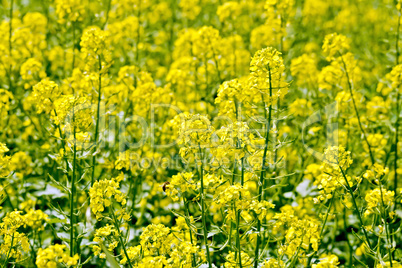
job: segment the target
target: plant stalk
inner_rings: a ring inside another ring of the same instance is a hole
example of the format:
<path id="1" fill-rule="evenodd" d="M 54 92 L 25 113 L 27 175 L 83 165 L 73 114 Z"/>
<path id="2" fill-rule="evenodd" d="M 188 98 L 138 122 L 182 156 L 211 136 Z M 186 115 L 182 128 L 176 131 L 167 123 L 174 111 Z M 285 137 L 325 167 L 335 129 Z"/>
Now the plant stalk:
<path id="1" fill-rule="evenodd" d="M 263 187 L 264 183 L 266 159 L 269 141 L 269 135 L 272 116 L 272 102 L 269 106 L 268 119 L 266 131 L 265 143 L 262 162 L 262 168 L 259 182 L 258 187 L 258 201 L 261 202 L 263 194 Z M 261 222 L 257 217 L 257 241 L 255 251 L 255 257 L 254 268 L 258 268 L 259 256 L 259 251 L 261 240 Z M 271 70 L 269 66 L 268 65 L 269 79 L 269 83 L 270 99 L 269 101 L 271 102 L 272 94 L 272 81 Z"/>

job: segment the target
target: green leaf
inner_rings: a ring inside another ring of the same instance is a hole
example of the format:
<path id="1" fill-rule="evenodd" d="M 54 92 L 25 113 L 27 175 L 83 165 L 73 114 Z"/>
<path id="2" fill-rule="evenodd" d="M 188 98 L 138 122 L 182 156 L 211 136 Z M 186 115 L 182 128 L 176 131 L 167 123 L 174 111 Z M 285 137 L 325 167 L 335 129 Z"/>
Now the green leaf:
<path id="1" fill-rule="evenodd" d="M 207 235 L 208 239 L 209 238 L 213 236 L 215 236 L 215 235 L 220 233 L 220 230 L 218 229 L 213 229 L 215 230 L 211 230 Z"/>
<path id="2" fill-rule="evenodd" d="M 109 252 L 103 244 L 100 244 L 101 247 L 103 251 L 106 255 L 106 258 L 110 265 L 110 267 L 115 268 L 120 268 L 120 266 L 113 255 Z"/>
<path id="3" fill-rule="evenodd" d="M 54 199 L 56 198 L 60 198 L 67 197 L 67 194 L 63 193 L 60 189 L 50 185 L 47 185 L 46 189 L 45 190 L 36 192 L 36 195 L 39 196 L 50 196 Z"/>

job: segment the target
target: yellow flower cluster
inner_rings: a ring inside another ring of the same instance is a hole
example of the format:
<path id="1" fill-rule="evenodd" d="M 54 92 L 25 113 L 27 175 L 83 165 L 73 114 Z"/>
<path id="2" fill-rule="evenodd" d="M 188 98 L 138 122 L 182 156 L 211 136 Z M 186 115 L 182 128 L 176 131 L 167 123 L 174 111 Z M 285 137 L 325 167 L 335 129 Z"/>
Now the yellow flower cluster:
<path id="1" fill-rule="evenodd" d="M 93 241 L 101 245 L 106 245 L 105 241 L 109 242 L 107 249 L 112 252 L 117 247 L 119 242 L 114 238 L 119 236 L 119 234 L 115 228 L 115 227 L 108 224 L 106 226 L 96 229 Z M 98 257 L 105 259 L 107 255 L 103 252 L 101 247 L 97 245 L 93 245 L 93 249 L 95 256 L 100 256 Z"/>
<path id="2" fill-rule="evenodd" d="M 387 167 L 384 168 L 384 166 L 380 164 L 376 163 L 374 165 L 369 168 L 371 169 L 366 170 L 366 171 L 363 176 L 366 179 L 372 182 L 379 183 L 379 180 L 389 173 L 389 168 Z"/>
<path id="3" fill-rule="evenodd" d="M 344 54 L 344 52 L 350 49 L 350 41 L 346 36 L 339 34 L 335 33 L 331 33 L 333 34 L 326 35 L 323 44 L 323 52 L 327 55 L 327 59 L 331 59 L 337 56 Z"/>
<path id="4" fill-rule="evenodd" d="M 188 115 L 183 115 L 179 131 L 179 142 L 182 146 L 180 149 L 180 156 L 190 162 L 192 162 L 196 159 L 202 159 L 202 149 L 210 147 L 211 141 L 211 137 L 214 130 L 209 119 L 205 116 L 200 115 L 186 114 Z"/>
<path id="5" fill-rule="evenodd" d="M 350 156 L 350 152 L 345 150 L 345 148 L 341 146 L 334 146 L 326 149 L 323 158 L 323 164 L 315 169 L 319 170 L 317 174 L 316 179 L 314 183 L 320 191 L 320 195 L 313 200 L 317 203 L 332 198 L 336 190 L 342 187 L 352 186 L 356 184 L 361 179 L 353 178 L 346 174 L 346 171 L 350 166 L 353 162 Z"/>
<path id="6" fill-rule="evenodd" d="M 216 131 L 216 135 L 220 138 L 214 145 L 212 152 L 216 158 L 217 164 L 224 165 L 226 159 L 232 159 L 239 160 L 243 158 L 247 155 L 250 155 L 254 153 L 257 146 L 258 141 L 250 130 L 248 124 L 244 122 L 237 121 L 232 124 L 222 127 Z"/>
<path id="7" fill-rule="evenodd" d="M 400 75 L 402 71 L 402 65 L 397 65 L 392 68 L 391 72 L 385 75 L 385 80 L 380 82 L 377 87 L 377 91 L 383 93 L 381 94 L 385 96 L 387 95 L 394 89 L 395 89 L 400 92 L 401 91 L 402 79 Z"/>
<path id="8" fill-rule="evenodd" d="M 136 261 L 141 255 L 141 246 L 137 246 L 135 247 L 131 247 L 127 248 L 127 250 L 128 258 L 125 256 L 123 258 L 120 262 L 120 264 L 126 264 L 128 261 L 128 259 L 131 261 Z"/>
<path id="9" fill-rule="evenodd" d="M 368 191 L 365 197 L 365 201 L 367 202 L 367 209 L 365 213 L 365 215 L 369 215 L 373 213 L 382 213 L 380 208 L 382 207 L 386 207 L 391 206 L 394 202 L 394 197 L 395 193 L 392 191 L 387 190 L 383 190 L 380 188 L 375 188 L 375 189 Z"/>
<path id="10" fill-rule="evenodd" d="M 15 211 L 7 213 L 0 224 L 0 234 L 3 238 L 3 242 L 0 246 L 0 253 L 8 258 L 14 259 L 17 261 L 21 260 L 24 252 L 28 252 L 30 246 L 28 238 L 25 233 L 22 233 L 18 231 L 20 228 L 26 224 L 26 216 L 21 215 L 21 211 Z"/>
<path id="11" fill-rule="evenodd" d="M 91 1 L 69 0 L 1 1 L 0 49 L 0 264 L 4 267 L 80 267 L 119 266 L 132 268 L 255 267 L 399 267 L 401 262 L 401 149 L 402 70 L 401 1 L 379 0 L 328 1 L 324 0 L 113 0 Z"/>
<path id="12" fill-rule="evenodd" d="M 58 267 L 59 264 L 63 265 L 67 267 L 76 267 L 78 263 L 79 259 L 79 255 L 77 254 L 72 257 L 69 256 L 65 245 L 56 244 L 48 247 L 44 249 L 40 248 L 38 251 L 38 255 L 35 264 L 40 268 Z"/>
<path id="13" fill-rule="evenodd" d="M 182 173 L 172 176 L 168 183 L 165 187 L 165 191 L 167 195 L 171 197 L 174 201 L 178 201 L 179 199 L 179 193 L 181 196 L 183 195 L 187 192 L 191 190 L 196 190 L 197 188 L 197 182 L 195 182 L 193 178 L 195 174 L 187 172 L 186 173 Z"/>
<path id="14" fill-rule="evenodd" d="M 326 149 L 324 154 L 324 158 L 323 160 L 326 165 L 325 168 L 329 171 L 333 170 L 334 168 L 334 172 L 339 172 L 340 169 L 344 170 L 348 169 L 353 162 L 353 161 L 350 156 L 350 152 L 345 150 L 345 148 L 341 146 L 337 147 L 338 146 L 334 146 Z"/>
<path id="15" fill-rule="evenodd" d="M 258 91 L 264 95 L 264 100 L 268 105 L 275 104 L 279 100 L 283 99 L 283 97 L 287 94 L 289 85 L 286 81 L 283 74 L 285 70 L 281 53 L 272 47 L 268 47 L 263 49 L 256 52 L 251 61 L 250 66 L 250 71 L 252 76 L 253 82 L 253 87 L 256 87 Z"/>
<path id="16" fill-rule="evenodd" d="M 151 265 L 156 265 L 155 267 L 159 267 L 162 262 L 165 267 L 184 267 L 188 268 L 193 267 L 193 258 L 204 260 L 204 257 L 198 246 L 189 241 L 186 241 L 184 237 L 179 238 L 171 229 L 161 224 L 152 224 L 144 228 L 140 238 L 140 246 L 128 248 L 131 252 L 130 259 L 134 260 L 140 256 L 139 251 L 144 256 L 138 264 L 138 267 L 154 267 Z"/>
<path id="17" fill-rule="evenodd" d="M 67 127 L 66 131 L 73 133 L 75 127 L 75 132 L 86 131 L 91 126 L 92 122 L 91 118 L 92 112 L 88 106 L 90 105 L 88 101 L 85 97 L 76 97 L 72 95 L 61 95 L 54 103 L 55 108 L 51 112 L 51 118 L 56 125 L 63 125 Z"/>
<path id="18" fill-rule="evenodd" d="M 0 114 L 1 118 L 5 118 L 9 111 L 11 107 L 11 103 L 14 98 L 13 94 L 10 91 L 3 89 L 0 88 Z"/>
<path id="19" fill-rule="evenodd" d="M 215 102 L 219 107 L 219 114 L 222 115 L 229 116 L 233 120 L 237 120 L 239 116 L 243 113 L 253 115 L 254 110 L 250 109 L 253 103 L 257 103 L 261 101 L 261 95 L 257 93 L 256 87 L 252 87 L 252 80 L 248 77 L 243 77 L 243 78 L 226 81 L 219 86 L 217 98 L 215 98 Z"/>
<path id="20" fill-rule="evenodd" d="M 318 73 L 317 66 L 317 61 L 314 55 L 304 54 L 299 57 L 292 59 L 290 67 L 290 69 L 292 76 L 296 78 L 296 84 L 297 82 L 300 86 L 307 85 L 315 85 L 317 82 L 317 77 Z"/>
<path id="21" fill-rule="evenodd" d="M 43 231 L 45 227 L 45 223 L 49 221 L 48 215 L 41 210 L 37 210 L 31 209 L 24 215 L 25 219 L 25 225 L 30 227 L 34 230 L 39 231 Z"/>
<path id="22" fill-rule="evenodd" d="M 42 80 L 33 87 L 33 100 L 36 104 L 38 114 L 39 113 L 44 112 L 49 113 L 53 110 L 55 109 L 55 102 L 61 94 L 61 91 L 56 83 L 47 78 Z"/>
<path id="23" fill-rule="evenodd" d="M 227 268 L 234 268 L 239 267 L 240 264 L 242 267 L 249 267 L 252 265 L 253 261 L 247 253 L 243 252 L 240 253 L 241 264 L 237 261 L 237 258 L 239 254 L 236 252 L 228 252 L 230 253 L 226 256 L 226 260 L 228 260 L 224 263 L 224 267 Z"/>
<path id="24" fill-rule="evenodd" d="M 9 166 L 11 157 L 4 154 L 9 151 L 9 150 L 6 145 L 7 144 L 1 143 L 0 144 L 0 177 L 6 177 L 10 172 Z"/>
<path id="25" fill-rule="evenodd" d="M 402 264 L 400 262 L 396 261 L 392 261 L 392 263 L 390 262 L 385 262 L 377 264 L 376 268 L 391 268 L 389 267 L 401 268 L 402 266 Z"/>
<path id="26" fill-rule="evenodd" d="M 276 214 L 273 218 L 277 219 L 275 229 L 285 228 L 285 242 L 280 248 L 280 252 L 289 256 L 290 259 L 297 251 L 299 256 L 305 256 L 303 252 L 308 254 L 310 249 L 314 251 L 318 251 L 319 243 L 321 239 L 320 234 L 320 223 L 315 219 L 299 219 L 295 214 L 294 216 L 292 210 L 285 209 L 280 213 Z"/>
<path id="27" fill-rule="evenodd" d="M 261 267 L 264 268 L 279 268 L 283 266 L 284 265 L 283 261 L 279 261 L 273 258 L 271 258 L 269 259 L 264 261 Z"/>
<path id="28" fill-rule="evenodd" d="M 323 257 L 318 264 L 314 264 L 313 263 L 312 268 L 335 268 L 339 267 L 338 265 L 340 264 L 337 256 L 335 255 L 329 255 L 327 256 L 323 256 Z"/>
<path id="29" fill-rule="evenodd" d="M 143 231 L 140 237 L 141 241 L 141 245 L 146 255 L 165 254 L 170 250 L 170 245 L 169 241 L 173 238 L 170 234 L 170 229 L 161 224 L 155 225 L 153 224 L 146 227 Z"/>
<path id="30" fill-rule="evenodd" d="M 259 201 L 251 199 L 251 195 L 250 190 L 244 187 L 237 183 L 234 184 L 229 186 L 221 187 L 225 188 L 215 195 L 214 202 L 218 209 L 222 207 L 228 207 L 229 210 L 227 216 L 228 219 L 235 220 L 235 212 L 231 209 L 240 210 L 246 212 L 252 212 L 256 215 L 258 219 L 262 220 L 267 216 L 269 209 L 275 208 L 275 205 L 268 201 L 264 200 Z"/>
<path id="31" fill-rule="evenodd" d="M 55 0 L 56 13 L 58 17 L 58 22 L 60 23 L 64 23 L 67 21 L 74 22 L 82 20 L 85 11 L 85 7 L 80 0 Z"/>
<path id="32" fill-rule="evenodd" d="M 85 29 L 81 38 L 80 47 L 81 45 L 81 51 L 86 54 L 86 65 L 87 71 L 96 70 L 101 70 L 102 72 L 106 72 L 110 65 L 112 61 L 111 54 L 109 50 L 110 42 L 108 35 L 108 33 L 104 31 L 97 27 L 90 27 Z M 102 65 L 104 62 L 105 66 Z"/>
<path id="33" fill-rule="evenodd" d="M 120 203 L 123 207 L 126 203 L 126 195 L 119 190 L 120 186 L 119 182 L 122 178 L 118 177 L 117 178 L 107 179 L 96 181 L 89 191 L 90 201 L 90 206 L 92 211 L 95 215 L 97 219 L 101 219 L 106 208 L 110 207 L 113 203 L 113 201 Z M 124 218 L 127 218 L 127 215 L 124 215 Z"/>
<path id="34" fill-rule="evenodd" d="M 35 84 L 41 79 L 45 77 L 46 77 L 46 73 L 42 70 L 42 63 L 36 59 L 34 58 L 29 58 L 28 60 L 21 65 L 21 68 L 20 72 L 22 79 L 26 81 L 25 85 L 24 83 L 24 88 L 27 89 L 29 88 Z"/>

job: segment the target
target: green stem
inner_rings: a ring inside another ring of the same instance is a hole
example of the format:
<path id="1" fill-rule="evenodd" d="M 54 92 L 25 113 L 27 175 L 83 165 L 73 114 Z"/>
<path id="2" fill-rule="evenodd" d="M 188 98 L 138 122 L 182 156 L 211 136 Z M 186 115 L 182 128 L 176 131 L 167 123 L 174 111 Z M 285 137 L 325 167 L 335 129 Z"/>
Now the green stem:
<path id="1" fill-rule="evenodd" d="M 396 52 L 396 65 L 399 65 L 399 38 L 400 26 L 400 22 L 401 12 L 399 9 L 398 14 L 398 22 L 397 27 L 396 40 L 395 44 Z"/>
<path id="2" fill-rule="evenodd" d="M 397 162 L 398 158 L 398 153 L 399 131 L 399 127 L 400 107 L 399 103 L 400 101 L 400 95 L 399 88 L 397 88 L 397 95 L 396 104 L 397 116 L 395 126 L 395 138 L 394 155 L 395 153 L 394 162 L 394 190 L 395 196 L 397 196 L 397 192 L 398 178 L 397 174 L 398 164 Z M 396 65 L 399 65 L 399 42 L 400 22 L 400 11 L 398 11 L 398 19 L 397 30 L 395 47 L 396 49 Z"/>
<path id="3" fill-rule="evenodd" d="M 344 208 L 343 215 L 344 231 L 346 235 L 346 240 L 348 245 L 349 251 L 349 266 L 347 267 L 351 268 L 353 265 L 353 248 L 349 240 L 347 230 L 347 220 L 346 215 L 347 211 L 345 206 Z"/>
<path id="4" fill-rule="evenodd" d="M 399 88 L 398 90 L 396 103 L 397 107 L 397 116 L 395 126 L 395 137 L 394 154 L 395 154 L 394 161 L 394 192 L 396 197 L 397 195 L 398 175 L 397 176 L 398 164 L 397 162 L 398 158 L 398 153 L 399 131 L 399 121 L 400 107 L 399 103 L 400 101 L 400 97 Z"/>
<path id="5" fill-rule="evenodd" d="M 72 60 L 72 72 L 73 74 L 75 63 L 75 42 L 76 38 L 75 31 L 75 22 L 72 22 L 72 31 L 73 35 L 72 46 L 72 51 L 73 55 Z"/>
<path id="6" fill-rule="evenodd" d="M 238 255 L 239 263 L 239 267 L 242 268 L 241 252 L 240 235 L 240 210 L 237 211 L 236 224 L 237 238 L 236 245 L 237 243 Z"/>
<path id="7" fill-rule="evenodd" d="M 132 209 L 134 212 L 135 208 L 136 202 L 136 197 L 138 189 L 137 190 L 138 186 L 138 181 L 140 180 L 139 176 L 138 178 L 134 178 L 134 189 L 131 191 L 133 191 L 132 204 Z"/>
<path id="8" fill-rule="evenodd" d="M 358 120 L 358 124 L 364 139 L 368 147 L 370 158 L 373 165 L 375 162 L 375 160 L 372 152 L 371 147 L 368 141 L 366 133 L 363 127 L 361 122 L 359 113 L 357 107 L 354 97 L 353 93 L 353 89 L 345 61 L 343 59 L 342 54 L 340 57 L 342 61 L 347 79 L 349 90 L 351 97 L 356 116 Z"/>
<path id="9" fill-rule="evenodd" d="M 135 59 L 135 63 L 136 63 L 138 68 L 140 68 L 139 57 L 139 45 L 140 41 L 141 27 L 141 1 L 139 1 L 138 14 L 137 13 L 138 20 L 137 37 L 136 44 Z"/>
<path id="10" fill-rule="evenodd" d="M 11 251 L 13 246 L 14 239 L 14 235 L 13 233 L 12 238 L 9 250 L 8 251 L 5 261 L 2 266 L 2 267 L 6 267 L 6 265 L 8 262 Z"/>
<path id="11" fill-rule="evenodd" d="M 343 170 L 341 166 L 339 166 L 340 169 L 344 179 L 346 183 L 347 190 L 348 190 L 351 196 L 353 205 L 354 205 L 355 211 L 357 215 L 362 229 L 363 229 L 364 235 L 366 239 L 366 243 L 367 243 L 370 249 L 372 249 L 372 247 L 366 230 L 364 225 L 360 211 L 358 208 L 353 191 L 349 183 Z"/>
<path id="12" fill-rule="evenodd" d="M 32 245 L 30 244 L 31 253 L 31 257 L 33 262 L 34 263 L 36 259 L 35 244 L 36 233 L 37 232 L 33 231 L 32 240 L 33 240 Z"/>
<path id="13" fill-rule="evenodd" d="M 230 221 L 229 238 L 228 244 L 231 245 L 232 241 L 232 233 L 234 228 L 234 224 L 232 220 Z M 236 169 L 236 160 L 234 156 L 233 172 L 232 178 L 231 185 L 233 185 L 235 181 Z M 234 207 L 232 204 L 232 209 L 234 209 Z"/>
<path id="14" fill-rule="evenodd" d="M 305 234 L 305 232 L 304 232 L 301 238 L 301 241 L 297 249 L 297 250 L 293 256 L 292 256 L 290 265 L 286 267 L 292 268 L 295 267 L 296 263 L 298 259 L 297 257 L 300 251 L 301 247 L 303 243 L 303 239 Z"/>
<path id="15" fill-rule="evenodd" d="M 127 252 L 125 243 L 123 242 L 122 235 L 120 230 L 120 226 L 117 220 L 116 216 L 114 212 L 113 208 L 112 206 L 110 212 L 112 219 L 113 217 L 113 222 L 116 229 L 117 230 L 120 243 L 123 249 L 123 251 L 130 267 L 131 268 L 133 268 L 132 264 Z"/>
<path id="16" fill-rule="evenodd" d="M 98 55 L 99 67 L 99 78 L 98 85 L 99 83 L 98 93 L 97 112 L 96 122 L 95 129 L 94 144 L 95 142 L 93 158 L 92 159 L 92 167 L 91 186 L 93 186 L 95 179 L 94 180 L 95 175 L 96 159 L 97 147 L 99 131 L 100 108 L 101 99 L 102 91 L 101 93 L 102 85 L 101 81 L 102 75 L 101 77 L 102 65 L 101 57 L 102 56 Z"/>
<path id="17" fill-rule="evenodd" d="M 263 193 L 263 189 L 265 173 L 265 169 L 266 159 L 269 141 L 269 135 L 272 113 L 272 104 L 269 105 L 268 119 L 266 132 L 265 143 L 262 162 L 262 167 L 258 188 L 259 195 L 258 196 L 258 201 L 261 202 Z M 254 268 L 258 268 L 259 256 L 259 249 L 261 241 L 261 222 L 257 217 L 257 242 L 255 250 L 255 257 Z M 269 79 L 270 103 L 272 102 L 271 97 L 272 99 L 272 83 L 271 70 L 269 66 L 268 65 Z"/>
<path id="18" fill-rule="evenodd" d="M 200 172 L 201 192 L 201 209 L 202 217 L 203 233 L 203 237 L 206 250 L 208 264 L 209 268 L 212 268 L 212 264 L 209 249 L 207 235 L 206 217 L 205 212 L 205 198 L 204 187 L 203 168 L 203 158 L 201 152 L 201 148 L 199 144 L 200 157 L 202 157 L 201 161 Z"/>
<path id="19" fill-rule="evenodd" d="M 321 228 L 320 235 L 321 238 L 322 236 L 324 231 L 328 218 L 333 202 L 335 195 L 335 193 L 333 193 L 332 198 L 330 200 L 329 206 L 326 213 L 323 224 Z M 307 266 L 310 267 L 311 262 L 313 257 L 314 257 L 315 254 L 313 254 L 309 257 Z"/>
<path id="20" fill-rule="evenodd" d="M 3 190 L 8 198 L 7 198 L 10 204 L 12 210 L 14 211 L 15 207 L 12 202 L 11 199 L 11 198 L 6 189 L 7 186 L 3 188 Z"/>
<path id="21" fill-rule="evenodd" d="M 189 214 L 189 205 L 188 201 L 184 198 L 183 199 L 185 210 L 186 218 L 185 218 L 187 226 L 188 226 L 190 235 L 190 241 L 193 246 L 193 236 L 192 232 L 191 223 L 189 219 L 190 215 Z M 194 252 L 192 255 L 192 263 L 193 267 L 196 267 L 196 258 Z"/>
<path id="22" fill-rule="evenodd" d="M 380 213 L 381 211 L 381 216 L 384 220 L 386 235 L 388 246 L 388 250 L 390 261 L 390 266 L 393 267 L 392 261 L 391 242 L 390 236 L 389 233 L 389 223 L 388 225 L 385 209 L 385 205 L 383 195 L 382 184 L 380 181 L 380 187 L 381 201 L 381 205 L 382 207 Z"/>
<path id="23" fill-rule="evenodd" d="M 73 168 L 72 173 L 71 188 L 70 209 L 70 256 L 73 257 L 74 255 L 74 207 L 75 207 L 74 203 L 76 188 L 75 182 L 76 178 L 76 155 L 77 150 L 76 145 L 76 138 L 75 117 L 75 109 L 73 106 L 73 132 L 74 137 L 73 156 Z"/>
<path id="24" fill-rule="evenodd" d="M 242 268 L 241 252 L 240 233 L 240 210 L 238 210 L 237 213 L 236 223 L 237 239 L 237 244 L 238 252 L 239 264 L 240 268 Z M 241 184 L 243 187 L 244 181 L 244 157 L 240 160 L 242 161 L 241 168 Z M 239 198 L 240 200 L 241 198 L 241 194 Z"/>
<path id="25" fill-rule="evenodd" d="M 11 0 L 10 7 L 10 11 L 9 16 L 10 20 L 9 25 L 9 55 L 10 59 L 9 64 L 10 64 L 9 71 L 9 89 L 12 93 L 12 61 L 11 63 L 12 55 L 12 28 L 13 12 L 14 0 Z"/>
<path id="26" fill-rule="evenodd" d="M 105 29 L 105 27 L 108 21 L 109 17 L 109 13 L 111 6 L 111 0 L 108 0 L 108 3 L 106 12 L 106 16 L 105 21 L 102 28 Z"/>
<path id="27" fill-rule="evenodd" d="M 61 141 L 61 148 L 62 148 L 64 152 L 65 150 L 65 146 L 66 142 L 65 141 L 65 137 L 63 137 L 63 134 L 59 123 L 57 126 L 57 130 L 58 129 Z M 66 167 L 66 171 L 68 174 L 69 164 L 68 166 L 68 161 L 66 157 L 65 152 L 63 158 L 64 159 Z M 53 110 L 55 114 L 56 118 L 58 118 L 58 115 L 56 109 L 54 108 Z M 53 103 L 53 102 L 50 98 L 49 100 Z"/>
<path id="28" fill-rule="evenodd" d="M 208 39 L 208 42 L 211 48 L 215 65 L 217 71 L 217 75 L 220 83 L 223 83 L 223 78 L 221 78 L 221 73 L 220 73 L 218 60 L 217 60 L 215 51 L 210 39 Z"/>
<path id="29" fill-rule="evenodd" d="M 327 222 L 329 214 L 330 211 L 332 206 L 335 194 L 336 193 L 334 193 L 330 201 L 330 203 L 327 211 L 326 214 L 323 224 L 323 225 L 320 232 L 320 236 L 321 238 L 324 231 L 325 227 L 325 226 Z"/>
<path id="30" fill-rule="evenodd" d="M 394 160 L 394 192 L 396 197 L 397 195 L 398 176 L 397 172 L 398 168 L 398 162 L 397 164 L 398 157 L 398 153 L 399 131 L 399 121 L 400 107 L 399 103 L 400 101 L 400 97 L 399 88 L 398 90 L 396 103 L 397 107 L 397 116 L 395 126 L 395 136 L 394 155 L 395 155 Z"/>

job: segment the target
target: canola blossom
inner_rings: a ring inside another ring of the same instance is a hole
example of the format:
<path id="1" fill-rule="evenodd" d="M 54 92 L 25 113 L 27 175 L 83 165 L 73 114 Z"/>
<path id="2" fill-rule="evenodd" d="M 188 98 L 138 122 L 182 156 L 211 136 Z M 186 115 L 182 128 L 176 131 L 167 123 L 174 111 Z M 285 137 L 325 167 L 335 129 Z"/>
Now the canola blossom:
<path id="1" fill-rule="evenodd" d="M 85 267 L 172 268 L 335 268 L 348 267 L 379 268 L 402 267 L 402 135 L 401 131 L 402 87 L 402 4 L 400 0 L 124 0 L 0 0 L 0 267 L 77 268 Z"/>

